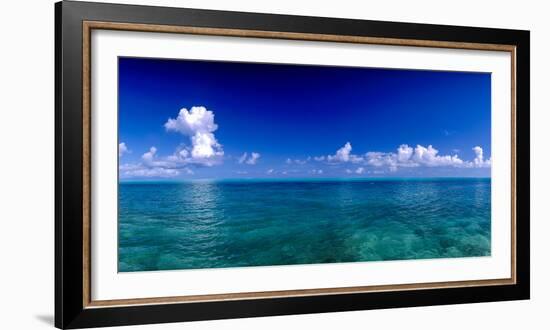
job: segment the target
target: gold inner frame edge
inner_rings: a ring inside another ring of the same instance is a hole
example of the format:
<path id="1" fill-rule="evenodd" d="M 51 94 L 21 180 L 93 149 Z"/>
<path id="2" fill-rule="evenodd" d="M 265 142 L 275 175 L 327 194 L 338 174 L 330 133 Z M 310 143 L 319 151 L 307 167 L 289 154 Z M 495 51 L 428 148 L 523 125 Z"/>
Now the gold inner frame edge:
<path id="1" fill-rule="evenodd" d="M 197 27 L 96 21 L 83 21 L 82 29 L 83 33 L 82 45 L 83 113 L 82 119 L 83 129 L 83 207 L 83 308 L 97 308 L 136 305 L 168 304 L 183 303 L 276 298 L 327 295 L 393 291 L 403 291 L 484 286 L 516 285 L 516 45 L 511 45 L 408 39 L 355 36 L 254 30 Z M 119 299 L 113 300 L 92 300 L 91 292 L 91 135 L 91 35 L 93 29 L 102 30 L 113 30 L 139 32 L 168 33 L 235 37 L 245 37 L 313 41 L 420 47 L 497 51 L 511 52 L 511 203 L 511 277 L 499 279 L 457 281 L 405 284 L 381 285 L 273 291 L 251 292 L 163 297 Z"/>

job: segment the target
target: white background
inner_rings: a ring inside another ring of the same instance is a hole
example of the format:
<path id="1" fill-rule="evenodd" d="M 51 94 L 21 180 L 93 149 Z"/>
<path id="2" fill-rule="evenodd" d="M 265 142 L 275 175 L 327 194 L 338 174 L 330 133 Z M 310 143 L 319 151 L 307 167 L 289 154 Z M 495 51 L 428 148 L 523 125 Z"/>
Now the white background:
<path id="1" fill-rule="evenodd" d="M 433 0 L 366 2 L 348 0 L 334 1 L 301 1 L 289 0 L 267 1 L 222 0 L 182 1 L 151 1 L 144 3 L 188 7 L 401 21 L 527 29 L 532 31 L 531 63 L 532 87 L 531 99 L 532 203 L 532 299 L 527 301 L 445 306 L 248 319 L 200 322 L 181 324 L 140 326 L 144 329 L 248 329 L 315 328 L 319 329 L 346 328 L 466 329 L 487 328 L 510 329 L 547 329 L 550 323 L 545 315 L 550 305 L 550 249 L 548 242 L 550 213 L 547 188 L 550 184 L 546 143 L 550 140 L 550 103 L 547 94 L 550 71 L 548 38 L 550 26 L 544 1 L 468 0 L 446 2 Z M 53 37 L 53 0 L 29 1 L 3 3 L 0 13 L 0 39 L 2 43 L 0 57 L 0 259 L 0 329 L 51 329 L 53 325 L 53 290 L 54 182 Z"/>

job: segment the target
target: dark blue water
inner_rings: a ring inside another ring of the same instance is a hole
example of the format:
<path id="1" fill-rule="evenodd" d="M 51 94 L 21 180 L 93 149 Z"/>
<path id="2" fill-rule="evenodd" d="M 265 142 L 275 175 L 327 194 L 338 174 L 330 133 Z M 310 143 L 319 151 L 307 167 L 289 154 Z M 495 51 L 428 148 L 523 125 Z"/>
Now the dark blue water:
<path id="1" fill-rule="evenodd" d="M 253 266 L 438 258 L 490 256 L 490 179 L 406 179 L 400 180 L 345 181 L 335 180 L 313 181 L 202 181 L 179 183 L 120 183 L 119 188 L 119 272 Z"/>

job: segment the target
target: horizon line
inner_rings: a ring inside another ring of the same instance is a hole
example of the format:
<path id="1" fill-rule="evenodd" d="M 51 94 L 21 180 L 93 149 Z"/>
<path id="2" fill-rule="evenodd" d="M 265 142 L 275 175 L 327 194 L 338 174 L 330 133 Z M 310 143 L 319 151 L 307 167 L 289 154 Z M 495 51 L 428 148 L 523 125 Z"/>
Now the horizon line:
<path id="1" fill-rule="evenodd" d="M 231 181 L 284 181 L 289 182 L 312 181 L 382 181 L 386 180 L 389 181 L 408 180 L 412 181 L 421 180 L 447 180 L 470 179 L 491 179 L 491 176 L 467 176 L 461 177 L 455 176 L 457 177 L 366 177 L 362 178 L 346 177 L 296 177 L 288 178 L 282 177 L 278 178 L 262 177 L 234 178 L 236 177 L 220 178 L 206 178 L 184 179 L 150 178 L 152 179 L 119 179 L 117 183 L 177 183 L 202 182 Z"/>

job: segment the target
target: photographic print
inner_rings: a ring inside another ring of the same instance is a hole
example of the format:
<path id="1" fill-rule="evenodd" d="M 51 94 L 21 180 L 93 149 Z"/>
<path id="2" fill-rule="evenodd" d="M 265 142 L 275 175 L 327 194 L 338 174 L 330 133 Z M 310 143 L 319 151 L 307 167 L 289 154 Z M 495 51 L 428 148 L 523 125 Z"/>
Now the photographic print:
<path id="1" fill-rule="evenodd" d="M 118 268 L 120 272 L 383 261 L 423 259 L 484 257 L 491 255 L 491 73 L 353 67 L 118 57 L 119 103 Z"/>
<path id="2" fill-rule="evenodd" d="M 317 313 L 527 299 L 530 295 L 530 173 L 529 122 L 530 31 L 207 10 L 62 1 L 55 5 L 55 326 L 64 329 Z"/>

